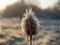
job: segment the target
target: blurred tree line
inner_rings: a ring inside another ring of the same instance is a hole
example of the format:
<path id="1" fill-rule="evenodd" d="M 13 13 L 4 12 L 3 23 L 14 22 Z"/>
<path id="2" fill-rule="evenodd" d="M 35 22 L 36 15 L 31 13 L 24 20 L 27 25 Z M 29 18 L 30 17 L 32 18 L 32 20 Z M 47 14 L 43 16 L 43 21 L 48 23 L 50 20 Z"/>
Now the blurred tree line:
<path id="1" fill-rule="evenodd" d="M 47 18 L 48 20 L 48 18 L 51 19 L 60 19 L 60 10 L 58 10 L 55 8 L 52 10 L 49 8 L 45 10 L 43 10 L 39 8 L 35 5 L 30 4 L 28 5 L 24 3 L 26 2 L 20 2 L 22 3 L 18 2 L 12 5 L 7 6 L 3 13 L 3 17 L 11 18 L 12 17 L 20 17 L 21 18 L 23 14 L 24 14 L 26 9 L 29 7 L 33 8 L 32 9 L 36 14 L 38 18 L 42 18 L 43 19 Z"/>
<path id="2" fill-rule="evenodd" d="M 32 4 L 26 5 L 28 4 L 17 2 L 19 3 L 16 3 L 12 5 L 7 6 L 3 13 L 3 17 L 11 18 L 12 17 L 20 17 L 20 19 L 25 12 L 27 8 L 28 10 L 28 7 L 31 7 L 34 12 L 36 12 L 36 15 L 39 14 L 40 10 L 36 5 L 30 5 Z"/>
<path id="3" fill-rule="evenodd" d="M 27 7 L 27 5 L 20 3 L 15 3 L 15 4 L 7 6 L 5 10 L 4 9 L 3 17 L 9 17 L 7 18 L 16 17 L 18 16 L 21 17 L 25 11 L 25 10 Z"/>

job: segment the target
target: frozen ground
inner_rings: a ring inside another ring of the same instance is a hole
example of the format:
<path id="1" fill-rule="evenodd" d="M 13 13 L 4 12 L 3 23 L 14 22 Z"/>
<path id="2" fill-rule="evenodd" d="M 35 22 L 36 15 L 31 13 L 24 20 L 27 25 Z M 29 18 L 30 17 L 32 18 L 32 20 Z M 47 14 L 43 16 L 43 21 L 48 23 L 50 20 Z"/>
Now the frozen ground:
<path id="1" fill-rule="evenodd" d="M 60 20 L 40 20 L 40 29 L 37 35 L 33 37 L 33 45 L 60 45 Z M 1 19 L 0 22 L 0 45 L 27 45 L 28 44 L 29 40 L 28 43 L 26 40 L 25 42 L 25 37 L 22 33 L 20 28 L 20 24 L 19 20 L 17 21 L 13 19 L 13 21 L 12 21 L 8 19 Z"/>

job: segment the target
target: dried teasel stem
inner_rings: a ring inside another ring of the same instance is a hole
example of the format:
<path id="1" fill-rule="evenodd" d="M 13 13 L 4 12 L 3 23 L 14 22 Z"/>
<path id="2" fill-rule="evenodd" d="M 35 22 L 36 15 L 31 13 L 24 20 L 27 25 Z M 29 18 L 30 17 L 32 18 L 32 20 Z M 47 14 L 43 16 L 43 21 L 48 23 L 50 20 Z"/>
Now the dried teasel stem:
<path id="1" fill-rule="evenodd" d="M 33 9 L 28 9 L 30 10 L 26 10 L 26 13 L 22 16 L 24 16 L 22 19 L 21 24 L 22 32 L 28 36 L 30 36 L 30 45 L 32 45 L 32 36 L 36 35 L 38 33 L 40 25 L 39 26 L 39 22 L 36 16 L 35 17 L 35 13 L 31 10 Z"/>

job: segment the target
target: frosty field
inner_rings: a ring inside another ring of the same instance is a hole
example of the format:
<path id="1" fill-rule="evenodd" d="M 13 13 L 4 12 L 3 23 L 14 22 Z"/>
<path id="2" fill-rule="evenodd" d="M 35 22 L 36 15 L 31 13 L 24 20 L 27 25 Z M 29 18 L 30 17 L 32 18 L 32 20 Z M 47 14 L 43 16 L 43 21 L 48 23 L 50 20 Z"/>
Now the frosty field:
<path id="1" fill-rule="evenodd" d="M 0 19 L 0 45 L 27 45 L 29 41 L 27 42 L 25 39 L 25 37 L 22 33 L 22 31 L 20 27 L 20 20 L 18 19 Z M 40 20 L 40 29 L 37 35 L 33 36 L 33 45 L 60 45 L 60 20 Z"/>

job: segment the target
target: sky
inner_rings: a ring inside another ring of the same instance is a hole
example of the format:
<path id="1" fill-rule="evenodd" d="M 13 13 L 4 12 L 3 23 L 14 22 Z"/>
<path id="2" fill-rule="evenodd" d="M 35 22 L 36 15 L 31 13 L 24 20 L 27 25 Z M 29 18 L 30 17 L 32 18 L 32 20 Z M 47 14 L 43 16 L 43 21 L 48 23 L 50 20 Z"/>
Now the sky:
<path id="1" fill-rule="evenodd" d="M 56 3 L 57 5 L 58 1 L 59 0 L 23 0 L 27 3 L 26 4 L 32 3 L 30 4 L 35 4 L 36 5 L 42 9 L 47 9 L 49 7 L 54 7 Z M 7 6 L 16 2 L 18 2 L 18 0 L 0 0 L 0 11 L 4 10 Z"/>
<path id="2" fill-rule="evenodd" d="M 0 0 L 0 10 L 2 10 L 6 8 L 6 6 L 7 6 L 14 3 L 18 1 L 19 0 Z"/>
<path id="3" fill-rule="evenodd" d="M 53 8 L 55 5 L 56 4 L 60 1 L 58 0 L 29 0 L 31 1 L 24 0 L 28 3 L 27 4 L 31 3 L 32 5 L 32 3 L 36 5 L 42 9 L 47 9 L 49 7 Z"/>

